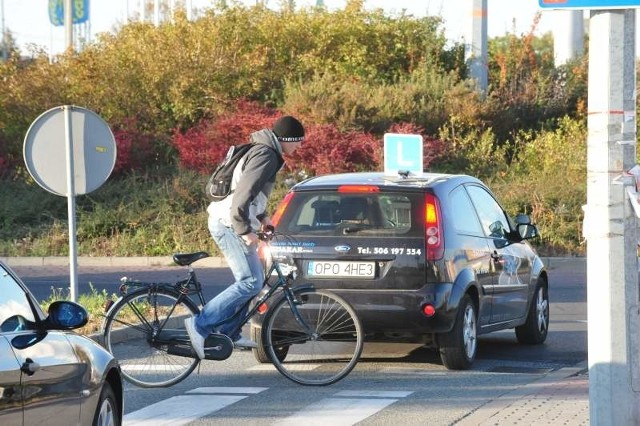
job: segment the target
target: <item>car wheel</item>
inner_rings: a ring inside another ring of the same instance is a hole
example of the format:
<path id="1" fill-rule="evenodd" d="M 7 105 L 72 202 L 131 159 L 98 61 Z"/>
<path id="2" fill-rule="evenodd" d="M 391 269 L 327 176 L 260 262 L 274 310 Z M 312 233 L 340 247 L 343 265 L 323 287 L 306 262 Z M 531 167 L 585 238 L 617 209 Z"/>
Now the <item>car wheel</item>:
<path id="1" fill-rule="evenodd" d="M 450 332 L 439 335 L 439 350 L 441 359 L 444 365 L 447 369 L 458 370 L 462 370 L 470 368 L 475 358 L 477 351 L 477 320 L 476 307 L 469 295 L 465 295 L 461 300 L 453 329 Z"/>
<path id="2" fill-rule="evenodd" d="M 516 336 L 519 342 L 525 344 L 540 344 L 544 342 L 547 336 L 549 323 L 549 304 L 548 289 L 545 280 L 540 277 L 536 286 L 535 295 L 530 306 L 526 322 L 521 326 L 515 327 Z"/>
<path id="3" fill-rule="evenodd" d="M 118 411 L 118 406 L 115 395 L 110 384 L 105 381 L 97 407 L 93 422 L 93 426 L 120 426 L 120 419 Z"/>
<path id="4" fill-rule="evenodd" d="M 253 348 L 252 351 L 255 358 L 259 363 L 271 363 L 271 360 L 267 351 L 263 343 L 262 332 L 262 328 L 256 327 L 252 325 L 250 331 L 252 338 L 256 343 L 256 348 Z M 284 347 L 276 348 L 275 351 L 276 355 L 280 361 L 284 361 L 288 353 L 289 348 L 288 346 Z"/>

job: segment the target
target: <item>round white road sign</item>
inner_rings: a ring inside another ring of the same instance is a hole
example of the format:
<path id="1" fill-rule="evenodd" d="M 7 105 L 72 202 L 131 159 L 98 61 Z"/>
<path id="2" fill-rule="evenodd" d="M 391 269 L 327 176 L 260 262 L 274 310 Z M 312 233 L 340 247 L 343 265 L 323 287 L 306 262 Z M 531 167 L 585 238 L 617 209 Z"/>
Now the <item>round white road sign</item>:
<path id="1" fill-rule="evenodd" d="M 77 106 L 61 106 L 50 109 L 38 117 L 28 129 L 24 144 L 24 160 L 29 173 L 39 185 L 48 191 L 61 196 L 71 196 L 87 194 L 100 187 L 112 172 L 116 158 L 116 146 L 114 136 L 105 121 L 94 112 Z M 68 173 L 71 173 L 73 194 L 69 194 Z"/>

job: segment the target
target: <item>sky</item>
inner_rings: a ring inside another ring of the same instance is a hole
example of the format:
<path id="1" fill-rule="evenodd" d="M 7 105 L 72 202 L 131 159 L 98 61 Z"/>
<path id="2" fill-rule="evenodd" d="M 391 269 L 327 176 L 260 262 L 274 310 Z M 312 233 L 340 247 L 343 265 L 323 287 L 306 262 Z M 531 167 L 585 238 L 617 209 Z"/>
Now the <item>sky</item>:
<path id="1" fill-rule="evenodd" d="M 0 18 L 0 26 L 4 20 L 4 29 L 10 31 L 23 52 L 29 44 L 34 44 L 43 48 L 52 55 L 62 52 L 65 46 L 65 32 L 63 26 L 54 26 L 49 22 L 48 8 L 49 0 L 0 0 L 0 14 L 4 9 L 4 14 Z M 452 41 L 461 41 L 471 21 L 471 0 L 365 0 L 365 7 L 369 9 L 382 8 L 389 13 L 399 13 L 403 10 L 416 16 L 441 16 L 445 22 L 445 35 Z M 518 35 L 528 32 L 533 22 L 535 14 L 540 11 L 537 0 L 488 0 L 488 26 L 489 38 L 513 32 Z M 90 24 L 87 30 L 91 41 L 97 33 L 114 31 L 127 20 L 128 15 L 132 18 L 139 16 L 140 0 L 90 0 Z M 548 33 L 553 26 L 554 15 L 560 12 L 544 10 L 536 34 Z M 325 6 L 331 10 L 344 7 L 346 0 L 324 0 Z M 191 0 L 194 9 L 206 8 L 212 4 L 212 0 Z M 296 0 L 297 7 L 312 6 L 316 4 L 316 0 Z M 271 7 L 277 7 L 280 0 L 269 0 L 267 4 Z M 246 4 L 255 4 L 255 0 L 240 0 Z M 174 2 L 179 5 L 183 0 L 164 0 L 169 3 Z"/>

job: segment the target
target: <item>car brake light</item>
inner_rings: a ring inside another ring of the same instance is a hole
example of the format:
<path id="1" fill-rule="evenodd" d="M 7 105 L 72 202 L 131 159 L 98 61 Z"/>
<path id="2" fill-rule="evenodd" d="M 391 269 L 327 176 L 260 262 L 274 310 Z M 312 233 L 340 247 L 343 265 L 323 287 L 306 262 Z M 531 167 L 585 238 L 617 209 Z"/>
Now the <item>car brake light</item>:
<path id="1" fill-rule="evenodd" d="M 438 199 L 432 194 L 425 194 L 425 245 L 426 259 L 431 261 L 441 259 L 444 253 L 444 239 L 440 209 Z"/>
<path id="2" fill-rule="evenodd" d="M 294 192 L 292 191 L 287 193 L 283 199 L 279 204 L 271 218 L 272 223 L 274 227 L 278 227 L 277 226 L 282 216 L 288 205 L 294 196 Z"/>
<path id="3" fill-rule="evenodd" d="M 338 193 L 366 193 L 379 192 L 379 187 L 374 185 L 343 185 L 338 187 Z"/>
<path id="4" fill-rule="evenodd" d="M 429 304 L 426 304 L 422 306 L 422 312 L 425 316 L 429 318 L 434 316 L 436 312 L 435 308 L 433 305 Z"/>

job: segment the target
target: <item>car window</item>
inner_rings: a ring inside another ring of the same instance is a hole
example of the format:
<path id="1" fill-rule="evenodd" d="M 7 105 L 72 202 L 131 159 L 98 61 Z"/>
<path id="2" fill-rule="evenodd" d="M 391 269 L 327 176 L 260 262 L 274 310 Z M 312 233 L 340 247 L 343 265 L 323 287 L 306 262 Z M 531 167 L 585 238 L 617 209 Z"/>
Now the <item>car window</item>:
<path id="1" fill-rule="evenodd" d="M 17 331 L 32 328 L 35 321 L 35 317 L 27 296 L 18 283 L 0 266 L 0 332 L 6 332 Z"/>
<path id="2" fill-rule="evenodd" d="M 451 207 L 448 211 L 451 216 L 450 224 L 452 223 L 457 233 L 469 235 L 484 236 L 482 228 L 480 224 L 475 210 L 464 187 L 460 186 L 452 191 L 449 196 Z"/>
<path id="3" fill-rule="evenodd" d="M 357 194 L 351 193 L 319 192 L 298 192 L 288 206 L 279 224 L 279 232 L 323 234 L 334 235 L 346 235 L 353 234 L 370 236 L 381 235 L 409 235 L 415 232 L 421 232 L 412 218 L 417 216 L 411 213 L 418 207 L 418 196 L 393 193 Z"/>
<path id="4" fill-rule="evenodd" d="M 480 186 L 472 185 L 467 185 L 467 190 L 478 214 L 485 235 L 496 238 L 506 238 L 510 230 L 509 220 L 500 206 L 489 192 Z"/>

